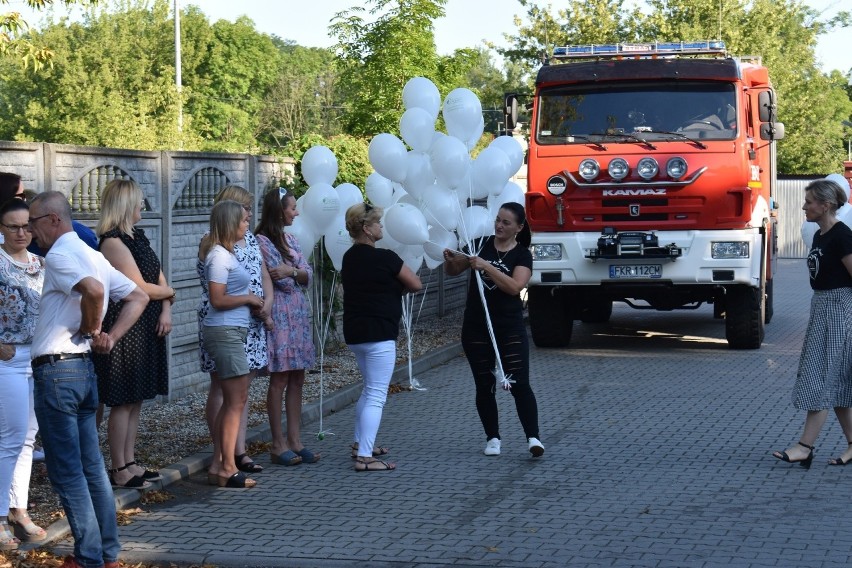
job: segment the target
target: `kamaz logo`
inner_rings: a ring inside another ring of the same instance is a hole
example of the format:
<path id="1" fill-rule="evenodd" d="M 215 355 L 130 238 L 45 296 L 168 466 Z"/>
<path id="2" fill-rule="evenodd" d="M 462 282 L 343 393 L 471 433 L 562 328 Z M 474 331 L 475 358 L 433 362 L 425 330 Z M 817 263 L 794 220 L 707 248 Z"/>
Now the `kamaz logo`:
<path id="1" fill-rule="evenodd" d="M 658 189 L 606 189 L 602 191 L 602 196 L 638 196 L 661 195 L 666 195 L 667 191 L 663 188 Z"/>

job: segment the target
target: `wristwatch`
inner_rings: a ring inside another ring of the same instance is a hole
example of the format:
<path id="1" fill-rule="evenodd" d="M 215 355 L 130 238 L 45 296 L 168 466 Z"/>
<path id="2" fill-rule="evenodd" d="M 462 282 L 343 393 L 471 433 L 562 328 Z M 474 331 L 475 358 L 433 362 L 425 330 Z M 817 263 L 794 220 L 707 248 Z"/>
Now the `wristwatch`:
<path id="1" fill-rule="evenodd" d="M 294 279 L 297 277 L 298 273 L 298 269 L 295 267 L 293 267 L 293 271 L 292 276 Z"/>
<path id="2" fill-rule="evenodd" d="M 85 333 L 81 336 L 86 340 L 92 340 L 93 338 L 93 337 L 92 333 Z"/>

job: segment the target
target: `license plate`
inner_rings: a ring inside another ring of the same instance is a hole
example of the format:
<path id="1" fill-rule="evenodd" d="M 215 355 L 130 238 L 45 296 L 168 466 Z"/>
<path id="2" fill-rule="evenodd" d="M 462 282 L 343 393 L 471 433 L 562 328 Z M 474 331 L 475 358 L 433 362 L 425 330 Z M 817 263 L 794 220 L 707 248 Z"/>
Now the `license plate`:
<path id="1" fill-rule="evenodd" d="M 662 274 L 662 265 L 657 264 L 653 265 L 640 264 L 638 265 L 610 265 L 609 270 L 609 276 L 614 279 L 623 278 L 661 278 Z"/>

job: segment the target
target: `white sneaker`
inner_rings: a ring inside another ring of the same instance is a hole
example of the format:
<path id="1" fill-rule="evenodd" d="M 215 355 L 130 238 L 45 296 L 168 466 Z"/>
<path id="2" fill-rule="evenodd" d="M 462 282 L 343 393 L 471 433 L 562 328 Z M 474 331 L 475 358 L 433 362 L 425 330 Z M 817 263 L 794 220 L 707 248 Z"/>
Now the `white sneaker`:
<path id="1" fill-rule="evenodd" d="M 532 437 L 528 439 L 529 445 L 529 450 L 533 457 L 541 457 L 544 453 L 544 447 L 540 441 L 536 437 Z"/>
<path id="2" fill-rule="evenodd" d="M 488 456 L 495 456 L 500 455 L 501 445 L 501 440 L 497 438 L 492 438 L 488 440 L 483 453 Z"/>

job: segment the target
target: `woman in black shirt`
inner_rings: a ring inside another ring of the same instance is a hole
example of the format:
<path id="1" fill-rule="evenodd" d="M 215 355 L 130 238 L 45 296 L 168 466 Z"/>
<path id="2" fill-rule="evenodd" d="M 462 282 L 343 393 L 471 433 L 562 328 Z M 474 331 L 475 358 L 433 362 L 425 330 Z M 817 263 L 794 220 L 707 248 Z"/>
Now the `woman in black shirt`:
<path id="1" fill-rule="evenodd" d="M 394 469 L 395 465 L 375 458 L 389 453 L 386 448 L 374 445 L 396 359 L 396 342 L 402 309 L 401 300 L 402 293 L 419 291 L 422 286 L 420 279 L 393 251 L 375 248 L 375 243 L 382 238 L 381 209 L 364 203 L 351 206 L 346 213 L 346 226 L 354 245 L 343 255 L 341 277 L 344 294 L 343 330 L 345 342 L 354 353 L 364 381 L 364 388 L 356 406 L 356 422 L 352 448 L 356 471 L 384 471 Z"/>
<path id="2" fill-rule="evenodd" d="M 529 342 L 523 318 L 523 305 L 519 294 L 529 281 L 532 272 L 532 258 L 528 248 L 530 241 L 530 232 L 526 224 L 524 208 L 519 204 L 510 202 L 502 205 L 495 220 L 495 235 L 478 242 L 480 249 L 476 256 L 469 256 L 448 250 L 444 250 L 445 270 L 448 275 L 457 275 L 470 268 L 481 273 L 485 298 L 505 375 L 512 381 L 510 388 L 532 457 L 540 457 L 545 451 L 539 439 L 537 402 L 529 383 Z M 474 377 L 476 388 L 476 406 L 485 431 L 487 441 L 484 451 L 485 455 L 495 456 L 500 454 L 500 439 L 496 398 L 496 378 L 493 373 L 496 357 L 489 334 L 485 314 L 475 276 L 472 271 L 462 330 L 462 344 Z"/>
<path id="3" fill-rule="evenodd" d="M 819 227 L 807 258 L 807 262 L 813 294 L 809 319 L 793 394 L 794 408 L 807 411 L 803 432 L 798 442 L 784 451 L 772 452 L 775 458 L 809 468 L 813 460 L 814 444 L 827 417 L 829 408 L 833 408 L 849 445 L 842 455 L 829 461 L 830 465 L 845 465 L 852 460 L 852 230 L 836 218 L 836 210 L 846 202 L 846 194 L 840 186 L 829 180 L 816 180 L 806 187 L 804 210 L 808 221 L 816 222 Z"/>

